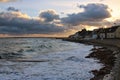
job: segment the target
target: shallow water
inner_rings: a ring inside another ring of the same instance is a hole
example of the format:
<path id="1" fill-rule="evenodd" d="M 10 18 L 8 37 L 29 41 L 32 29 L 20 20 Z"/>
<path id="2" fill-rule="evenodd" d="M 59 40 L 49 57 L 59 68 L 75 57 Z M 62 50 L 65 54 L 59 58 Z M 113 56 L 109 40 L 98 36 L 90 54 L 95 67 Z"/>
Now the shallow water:
<path id="1" fill-rule="evenodd" d="M 100 69 L 102 65 L 97 63 L 97 61 L 90 59 L 85 58 L 90 52 L 90 50 L 94 47 L 92 46 L 86 45 L 78 43 L 69 42 L 60 40 L 43 38 L 7 38 L 5 39 L 0 39 L 0 54 L 3 59 L 20 59 L 37 60 L 47 60 L 49 61 L 41 62 L 17 62 L 4 60 L 0 60 L 0 80 L 88 80 L 94 76 L 88 71 L 95 69 Z"/>

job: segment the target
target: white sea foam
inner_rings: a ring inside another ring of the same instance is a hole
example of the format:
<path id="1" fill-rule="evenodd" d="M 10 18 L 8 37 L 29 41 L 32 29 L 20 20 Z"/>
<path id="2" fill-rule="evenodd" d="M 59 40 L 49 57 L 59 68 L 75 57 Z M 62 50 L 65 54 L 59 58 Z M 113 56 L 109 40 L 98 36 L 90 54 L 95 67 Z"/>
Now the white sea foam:
<path id="1" fill-rule="evenodd" d="M 37 39 L 33 38 L 35 39 L 18 39 L 18 42 L 17 39 L 10 39 L 9 42 L 6 42 L 7 46 L 4 45 L 4 47 L 0 47 L 1 49 L 6 47 L 8 48 L 9 48 L 8 44 L 12 44 L 12 50 L 4 51 L 10 53 L 8 52 L 14 51 L 12 52 L 17 52 L 24 55 L 20 58 L 22 59 L 22 57 L 26 59 L 37 60 L 43 60 L 41 59 L 50 60 L 46 62 L 14 62 L 2 60 L 0 62 L 0 80 L 88 80 L 94 76 L 88 71 L 95 69 L 99 69 L 101 66 L 101 64 L 99 64 L 94 60 L 85 58 L 90 52 L 90 50 L 94 47 L 78 43 L 74 43 L 60 40 L 48 39 Z M 6 38 L 3 42 L 7 41 Z M 2 51 L 0 52 L 5 52 L 3 51 Z M 19 51 L 20 50 L 22 51 Z"/>

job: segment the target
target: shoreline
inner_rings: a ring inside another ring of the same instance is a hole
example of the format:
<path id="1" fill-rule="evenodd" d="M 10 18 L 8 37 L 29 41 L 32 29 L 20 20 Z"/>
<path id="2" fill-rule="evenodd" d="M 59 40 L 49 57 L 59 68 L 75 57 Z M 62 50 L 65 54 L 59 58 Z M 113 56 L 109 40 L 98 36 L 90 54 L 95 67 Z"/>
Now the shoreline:
<path id="1" fill-rule="evenodd" d="M 19 80 L 25 79 L 25 80 L 29 79 L 33 80 L 40 79 L 48 79 L 52 80 L 57 79 L 64 80 L 68 79 L 67 80 L 71 79 L 74 80 L 88 80 L 93 77 L 92 73 L 87 73 L 90 71 L 94 69 L 98 69 L 102 66 L 96 62 L 92 59 L 85 59 L 84 57 L 88 55 L 91 51 L 88 51 L 93 48 L 93 46 L 89 46 L 81 44 L 81 45 L 60 40 L 51 40 L 52 42 L 57 43 L 57 45 L 52 45 L 53 49 L 59 48 L 60 48 L 59 51 L 53 52 L 53 51 L 47 54 L 44 54 L 42 55 L 38 53 L 37 55 L 33 56 L 33 58 L 28 56 L 29 57 L 24 57 L 24 59 L 20 59 L 22 58 L 16 60 L 16 58 L 12 59 L 12 58 L 8 56 L 9 58 L 9 59 L 5 61 L 2 58 L 0 63 L 2 67 L 1 66 L 1 70 L 0 68 L 1 73 L 0 75 L 3 80 L 6 78 L 9 79 L 21 79 Z M 32 40 L 33 44 L 33 45 L 28 44 L 26 41 L 26 39 L 24 43 L 21 39 L 21 41 L 18 40 L 18 43 L 20 43 L 20 47 L 18 46 L 17 45 L 18 51 L 17 49 L 15 54 L 14 49 L 13 52 L 14 53 L 10 52 L 9 53 L 9 49 L 5 47 L 6 53 L 10 54 L 12 53 L 14 55 L 18 52 L 25 54 L 23 53 L 25 52 L 21 52 L 21 48 L 24 49 L 24 44 L 27 45 L 25 47 L 25 48 L 29 46 L 29 47 L 28 53 L 29 54 L 31 49 L 30 47 L 32 47 L 32 49 L 45 49 L 37 46 L 42 45 L 40 44 L 37 45 L 35 42 L 37 42 L 35 38 L 35 41 Z M 48 44 L 45 43 L 45 45 L 50 45 L 54 43 Z M 48 43 L 50 41 L 49 39 L 47 39 Z M 16 45 L 17 42 L 14 43 L 16 44 L 12 43 L 12 44 Z M 34 48 L 34 43 L 36 47 Z M 4 51 L 4 48 L 0 49 L 2 50 L 3 49 Z M 23 43 L 21 46 L 21 42 Z M 10 46 L 7 47 L 11 47 L 11 44 Z M 49 49 L 48 46 L 47 49 Z M 32 73 L 29 72 L 33 71 L 32 72 Z M 65 50 L 62 49 L 64 48 Z M 15 39 L 14 41 L 16 41 Z M 43 41 L 45 41 L 44 39 Z M 7 46 L 6 44 L 5 46 Z M 55 48 L 53 47 L 55 46 Z M 11 69 L 12 67 L 12 71 Z M 16 73 L 17 71 L 17 75 Z M 43 42 L 42 44 L 43 45 Z M 69 48 L 66 48 L 67 47 Z M 34 60 L 31 60 L 32 59 Z M 42 60 L 39 60 L 40 59 Z M 44 60 L 46 61 L 43 61 Z"/>
<path id="2" fill-rule="evenodd" d="M 116 58 L 115 55 L 116 54 L 118 53 L 116 51 L 115 53 L 112 47 L 111 49 L 104 47 L 101 48 L 94 48 L 90 51 L 93 51 L 87 56 L 84 58 L 91 58 L 99 60 L 100 61 L 97 63 L 102 63 L 103 64 L 103 68 L 102 66 L 99 70 L 92 70 L 91 73 L 95 76 L 89 80 L 103 80 L 104 76 L 108 74 L 110 74 L 111 71 L 114 65 L 114 62 Z"/>
<path id="3" fill-rule="evenodd" d="M 120 75 L 119 77 L 120 73 L 120 68 L 119 70 L 120 64 L 120 50 L 119 52 L 120 46 L 120 40 L 118 39 L 110 40 L 112 39 L 100 40 L 82 40 L 68 39 L 64 39 L 62 40 L 74 42 L 81 43 L 88 45 L 100 46 L 104 48 L 102 49 L 104 49 L 102 53 L 105 53 L 101 55 L 101 53 L 99 56 L 100 50 L 101 49 L 95 49 L 99 51 L 95 52 L 94 53 L 94 48 L 92 53 L 91 53 L 87 56 L 85 57 L 88 58 L 98 59 L 100 62 L 101 63 L 105 66 L 103 67 L 99 70 L 100 71 L 94 70 L 90 71 L 93 73 L 94 77 L 91 79 L 89 80 L 120 80 Z M 103 61 L 103 57 L 104 55 L 104 59 Z M 97 56 L 92 56 L 95 55 Z M 112 66 L 111 64 L 112 62 Z M 106 53 L 108 54 L 105 54 Z"/>

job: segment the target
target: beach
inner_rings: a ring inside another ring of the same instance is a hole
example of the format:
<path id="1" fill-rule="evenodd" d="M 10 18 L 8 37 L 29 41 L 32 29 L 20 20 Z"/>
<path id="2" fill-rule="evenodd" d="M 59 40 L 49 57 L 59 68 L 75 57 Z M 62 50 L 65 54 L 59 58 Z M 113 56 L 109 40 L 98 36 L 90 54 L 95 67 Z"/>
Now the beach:
<path id="1" fill-rule="evenodd" d="M 93 52 L 88 55 L 87 58 L 95 58 L 99 60 L 100 62 L 101 63 L 105 65 L 105 67 L 101 68 L 99 71 L 95 70 L 92 71 L 95 76 L 90 80 L 120 80 L 120 75 L 119 77 L 120 73 L 120 67 L 119 69 L 120 65 L 120 50 L 119 52 L 120 48 L 120 40 L 118 39 L 109 39 L 99 40 L 101 39 L 93 40 L 80 40 L 70 39 L 66 39 L 69 41 L 82 43 L 90 45 L 99 46 L 105 47 L 102 49 L 95 49 L 97 48 L 93 49 L 93 51 Z M 98 54 L 101 52 L 102 54 Z M 94 50 L 96 51 L 94 53 Z M 100 51 L 102 50 L 102 52 Z"/>
<path id="2" fill-rule="evenodd" d="M 75 80 L 120 80 L 119 75 L 120 75 L 119 70 L 120 72 L 119 66 L 120 68 L 120 54 L 118 44 L 119 46 L 119 40 L 92 40 L 83 41 L 79 40 L 71 40 L 72 42 L 69 42 L 70 40 L 64 41 L 60 39 L 53 39 L 35 38 L 9 38 L 5 39 L 0 39 L 2 43 L 1 42 L 0 50 L 1 48 L 0 57 L 0 68 L 0 75 L 1 79 L 0 80 L 14 80 L 12 79 L 21 80 L 47 80 L 45 79 L 52 80 L 56 80 L 56 79 L 60 80 L 64 79 Z"/>

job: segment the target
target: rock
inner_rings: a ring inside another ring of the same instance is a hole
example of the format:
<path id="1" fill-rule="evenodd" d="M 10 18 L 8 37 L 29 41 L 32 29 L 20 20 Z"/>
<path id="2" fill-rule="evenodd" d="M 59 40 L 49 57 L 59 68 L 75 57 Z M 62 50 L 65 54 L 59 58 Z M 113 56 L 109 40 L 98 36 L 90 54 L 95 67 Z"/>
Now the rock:
<path id="1" fill-rule="evenodd" d="M 94 70 L 90 71 L 95 75 L 92 79 L 89 80 L 102 80 L 105 75 L 110 73 L 111 70 L 114 65 L 116 57 L 115 58 L 115 53 L 117 52 L 114 52 L 106 48 L 97 48 L 99 49 L 94 50 L 96 49 L 91 50 L 94 51 L 87 56 L 85 57 L 88 58 L 93 58 L 97 59 L 103 64 L 104 64 L 105 67 L 103 67 L 98 71 L 99 70 Z"/>
<path id="2" fill-rule="evenodd" d="M 98 73 L 98 70 L 92 70 L 93 71 L 91 71 L 93 75 L 94 73 L 95 77 Z"/>

